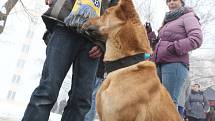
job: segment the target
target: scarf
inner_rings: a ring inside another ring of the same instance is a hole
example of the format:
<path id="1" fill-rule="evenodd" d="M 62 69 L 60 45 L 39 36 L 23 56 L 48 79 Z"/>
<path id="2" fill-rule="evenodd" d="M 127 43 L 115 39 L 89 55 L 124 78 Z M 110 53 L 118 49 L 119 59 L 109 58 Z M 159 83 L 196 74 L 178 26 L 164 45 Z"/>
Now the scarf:
<path id="1" fill-rule="evenodd" d="M 176 10 L 167 12 L 164 19 L 164 25 L 169 22 L 175 20 L 181 16 L 185 14 L 194 11 L 190 8 L 186 7 L 181 7 L 177 9 Z"/>

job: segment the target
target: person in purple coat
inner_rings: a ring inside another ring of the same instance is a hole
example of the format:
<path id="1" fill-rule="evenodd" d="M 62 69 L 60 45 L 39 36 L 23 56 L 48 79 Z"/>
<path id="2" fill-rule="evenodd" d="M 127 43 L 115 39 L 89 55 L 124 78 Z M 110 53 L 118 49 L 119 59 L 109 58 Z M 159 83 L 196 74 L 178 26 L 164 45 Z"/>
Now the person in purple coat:
<path id="1" fill-rule="evenodd" d="M 146 23 L 146 28 L 149 36 L 149 40 L 155 41 L 158 40 L 158 41 L 155 47 L 154 52 L 152 56 L 152 60 L 157 64 L 157 69 L 159 77 L 163 84 L 169 92 L 176 106 L 178 105 L 179 95 L 181 89 L 188 75 L 189 67 L 189 52 L 201 46 L 203 37 L 200 22 L 199 24 L 199 19 L 191 8 L 183 6 L 185 5 L 184 0 L 166 0 L 166 3 L 169 9 L 169 12 L 167 12 L 163 21 L 162 27 L 158 30 L 158 39 L 152 39 L 154 38 L 151 30 Z M 150 43 L 155 43 L 154 41 Z"/>

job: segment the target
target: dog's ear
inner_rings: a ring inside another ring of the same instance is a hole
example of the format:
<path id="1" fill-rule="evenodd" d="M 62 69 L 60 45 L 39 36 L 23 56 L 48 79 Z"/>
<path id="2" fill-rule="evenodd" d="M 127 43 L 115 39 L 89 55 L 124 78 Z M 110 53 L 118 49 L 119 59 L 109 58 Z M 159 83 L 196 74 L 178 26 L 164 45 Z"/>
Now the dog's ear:
<path id="1" fill-rule="evenodd" d="M 118 7 L 115 12 L 117 17 L 123 21 L 126 21 L 126 16 L 122 8 L 120 7 Z"/>
<path id="2" fill-rule="evenodd" d="M 133 0 L 121 0 L 119 5 L 120 9 L 119 13 L 120 12 L 119 16 L 120 14 L 124 14 L 122 15 L 120 16 L 123 17 L 124 20 L 127 20 L 132 19 L 138 17 L 138 13 L 137 15 L 136 10 L 132 1 Z"/>

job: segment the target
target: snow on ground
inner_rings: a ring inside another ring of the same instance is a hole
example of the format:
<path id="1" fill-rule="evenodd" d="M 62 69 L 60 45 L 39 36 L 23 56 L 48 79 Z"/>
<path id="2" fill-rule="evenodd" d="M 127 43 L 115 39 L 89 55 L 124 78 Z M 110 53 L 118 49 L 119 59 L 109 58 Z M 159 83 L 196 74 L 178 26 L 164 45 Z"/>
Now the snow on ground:
<path id="1" fill-rule="evenodd" d="M 0 115 L 0 121 L 21 121 L 21 119 L 24 113 L 25 107 L 26 109 L 26 104 L 21 103 L 12 101 L 0 101 L 0 108 L 1 106 Z M 51 113 L 49 121 L 60 121 L 61 115 L 53 113 Z"/>
<path id="2" fill-rule="evenodd" d="M 21 121 L 21 119 L 23 115 L 27 104 L 11 101 L 0 101 L 0 109 L 1 107 L 0 114 L 0 121 Z M 60 121 L 61 117 L 61 115 L 60 114 L 52 113 L 50 115 L 49 121 Z M 95 119 L 95 121 L 100 121 L 97 119 Z"/>

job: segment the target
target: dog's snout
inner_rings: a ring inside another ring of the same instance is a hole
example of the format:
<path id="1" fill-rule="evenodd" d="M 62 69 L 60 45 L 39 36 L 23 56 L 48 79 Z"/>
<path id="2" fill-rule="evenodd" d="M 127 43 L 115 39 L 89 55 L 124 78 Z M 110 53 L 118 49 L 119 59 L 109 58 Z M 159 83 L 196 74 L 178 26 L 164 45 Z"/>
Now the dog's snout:
<path id="1" fill-rule="evenodd" d="M 90 25 L 86 27 L 85 27 L 83 31 L 84 31 L 85 34 L 93 36 L 98 36 L 99 33 L 98 28 L 96 25 Z"/>
<path id="2" fill-rule="evenodd" d="M 85 31 L 87 31 L 89 33 L 93 33 L 98 31 L 98 27 L 94 25 L 91 25 L 87 27 Z"/>

